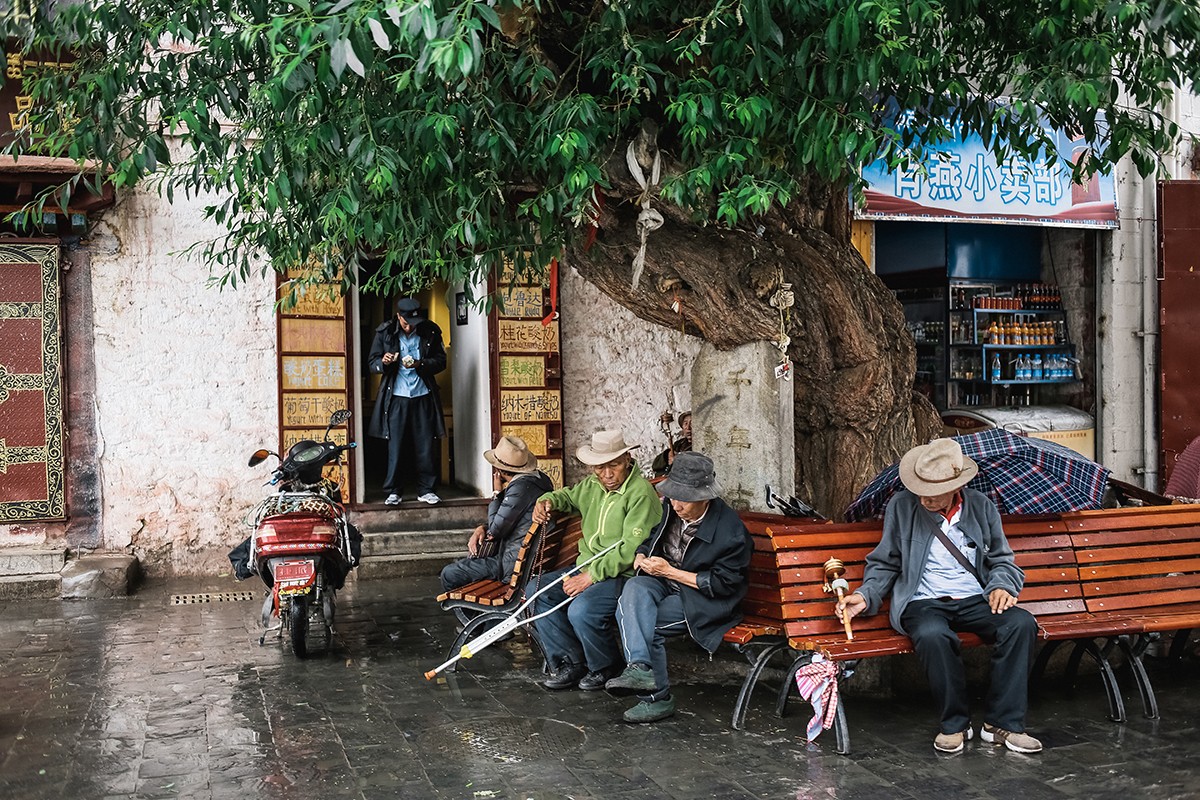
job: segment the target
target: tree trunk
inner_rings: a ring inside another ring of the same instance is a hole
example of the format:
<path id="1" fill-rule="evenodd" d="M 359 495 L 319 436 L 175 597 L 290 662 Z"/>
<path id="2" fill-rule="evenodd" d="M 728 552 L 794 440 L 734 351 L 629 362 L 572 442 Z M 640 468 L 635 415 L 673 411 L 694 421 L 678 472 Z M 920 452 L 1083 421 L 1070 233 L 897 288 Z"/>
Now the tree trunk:
<path id="1" fill-rule="evenodd" d="M 756 231 L 698 226 L 683 210 L 655 201 L 665 224 L 647 235 L 645 267 L 637 286 L 632 286 L 632 264 L 640 243 L 637 227 L 639 205 L 619 196 L 634 197 L 636 190 L 625 177 L 604 200 L 593 245 L 579 243 L 568 252 L 569 261 L 584 277 L 640 318 L 699 336 L 723 350 L 759 340 L 780 341 L 780 312 L 768 303 L 783 282 L 792 284 L 796 304 L 787 311 L 788 355 L 794 364 L 796 494 L 836 519 L 867 481 L 911 446 L 941 431 L 937 415 L 929 401 L 911 392 L 916 353 L 898 301 L 864 263 L 848 239 L 849 220 L 844 194 L 814 186 L 803 203 L 764 218 Z"/>

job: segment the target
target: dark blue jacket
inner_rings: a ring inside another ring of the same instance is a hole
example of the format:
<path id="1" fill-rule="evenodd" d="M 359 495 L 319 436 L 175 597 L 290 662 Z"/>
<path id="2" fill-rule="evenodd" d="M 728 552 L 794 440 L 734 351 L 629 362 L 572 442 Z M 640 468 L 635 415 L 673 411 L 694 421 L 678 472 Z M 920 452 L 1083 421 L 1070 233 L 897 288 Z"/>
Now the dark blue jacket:
<path id="1" fill-rule="evenodd" d="M 745 526 L 735 511 L 718 498 L 711 501 L 705 516 L 692 540 L 686 548 L 680 569 L 697 574 L 697 590 L 680 583 L 680 596 L 686 624 L 691 637 L 711 654 L 719 647 L 724 634 L 742 620 L 740 605 L 748 590 L 748 570 L 753 549 L 753 542 Z M 663 556 L 662 541 L 668 525 L 677 517 L 668 500 L 663 500 L 663 520 L 654 528 L 649 537 L 636 551 L 646 556 Z"/>

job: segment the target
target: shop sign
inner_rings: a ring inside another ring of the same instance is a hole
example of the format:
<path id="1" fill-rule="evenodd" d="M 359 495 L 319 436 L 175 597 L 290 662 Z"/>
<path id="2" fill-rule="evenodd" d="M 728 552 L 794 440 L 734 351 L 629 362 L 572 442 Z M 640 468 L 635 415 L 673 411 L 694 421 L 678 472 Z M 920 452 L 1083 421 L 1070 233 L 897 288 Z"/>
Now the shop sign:
<path id="1" fill-rule="evenodd" d="M 499 319 L 497 324 L 498 330 L 498 346 L 500 351 L 508 353 L 521 352 L 557 353 L 559 348 L 559 336 L 558 321 L 544 326 L 540 321 L 522 321 L 506 319 Z"/>
<path id="2" fill-rule="evenodd" d="M 555 422 L 561 421 L 561 392 L 556 389 L 546 389 L 542 390 L 516 391 L 501 391 L 500 404 L 500 413 L 501 423 Z"/>
<path id="3" fill-rule="evenodd" d="M 977 134 L 964 135 L 960 127 L 954 139 L 938 145 L 923 163 L 914 163 L 891 172 L 881 160 L 864 167 L 862 175 L 867 184 L 864 206 L 854 212 L 857 219 L 983 222 L 1068 227 L 1117 228 L 1119 224 L 1113 175 L 1095 175 L 1082 185 L 1071 182 L 1072 165 L 1092 151 L 1092 144 L 1081 137 L 1053 128 L 1046 124 L 1045 131 L 1055 144 L 1055 150 L 1032 162 L 1014 155 L 1001 160 L 987 148 Z M 900 130 L 911 121 L 912 111 L 893 115 L 893 124 Z"/>
<path id="4" fill-rule="evenodd" d="M 546 375 L 545 356 L 531 356 L 501 355 L 499 359 L 500 377 L 500 385 L 505 388 L 518 387 L 544 387 L 546 383 Z"/>
<path id="5" fill-rule="evenodd" d="M 525 441 L 530 451 L 541 459 L 547 455 L 549 443 L 546 425 L 501 425 L 501 436 L 514 436 L 519 437 Z"/>
<path id="6" fill-rule="evenodd" d="M 333 412 L 346 407 L 346 395 L 339 393 L 305 393 L 285 392 L 282 397 L 283 422 L 284 428 L 312 427 L 318 426 L 323 430 Z"/>
<path id="7" fill-rule="evenodd" d="M 536 318 L 540 320 L 544 315 L 544 289 L 540 286 L 531 286 L 525 287 L 516 286 L 500 289 L 497 296 L 503 307 L 499 317 L 506 318 Z"/>

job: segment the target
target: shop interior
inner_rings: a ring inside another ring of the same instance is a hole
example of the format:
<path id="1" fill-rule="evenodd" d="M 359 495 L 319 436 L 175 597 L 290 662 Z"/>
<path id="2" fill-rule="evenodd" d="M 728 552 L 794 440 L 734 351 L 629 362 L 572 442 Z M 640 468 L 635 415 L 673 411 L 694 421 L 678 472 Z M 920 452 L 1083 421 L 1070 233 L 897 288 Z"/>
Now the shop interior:
<path id="1" fill-rule="evenodd" d="M 950 434 L 987 427 L 999 427 L 1059 442 L 1094 459 L 1094 281 L 1089 256 L 1094 254 L 1096 232 L 1020 225 L 990 225 L 957 223 L 878 222 L 875 227 L 876 271 L 901 303 L 916 347 L 917 360 L 914 390 L 926 396 L 939 411 Z"/>

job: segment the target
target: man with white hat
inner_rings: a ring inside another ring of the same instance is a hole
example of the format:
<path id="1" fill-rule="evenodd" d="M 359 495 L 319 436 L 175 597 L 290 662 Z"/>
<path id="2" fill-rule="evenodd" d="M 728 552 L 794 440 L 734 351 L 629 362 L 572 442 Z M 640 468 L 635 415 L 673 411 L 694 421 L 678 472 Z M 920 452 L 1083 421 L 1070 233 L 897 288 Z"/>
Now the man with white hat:
<path id="1" fill-rule="evenodd" d="M 582 564 L 615 542 L 619 545 L 541 595 L 535 605 L 539 614 L 572 597 L 571 603 L 534 623 L 552 673 L 543 686 L 556 690 L 578 687 L 586 691 L 598 690 L 621 670 L 622 661 L 615 634 L 615 609 L 626 579 L 632 576 L 635 552 L 661 518 L 662 510 L 655 488 L 641 475 L 629 453 L 639 445 L 627 445 L 621 432 L 614 430 L 594 433 L 589 444 L 577 448 L 577 458 L 592 469 L 592 474 L 575 485 L 543 495 L 535 506 L 533 521 L 540 524 L 549 520 L 552 511 L 581 515 L 582 531 L 577 564 Z M 545 574 L 538 585 L 547 585 L 562 575 L 562 571 Z"/>
<path id="2" fill-rule="evenodd" d="M 997 507 L 983 494 L 965 486 L 978 472 L 978 467 L 953 439 L 940 439 L 909 451 L 900 461 L 899 474 L 906 491 L 899 491 L 887 506 L 881 542 L 867 557 L 862 585 L 837 604 L 837 616 L 876 613 L 890 594 L 890 622 L 896 630 L 910 637 L 923 664 L 941 716 L 940 731 L 933 744 L 938 752 L 960 752 L 972 735 L 964 668 L 957 633 L 972 632 L 993 644 L 991 680 L 980 738 L 1019 753 L 1040 753 L 1043 744 L 1025 732 L 1028 681 L 1037 627 L 1034 616 L 1015 606 L 1025 578 L 1003 533 Z"/>
<path id="3" fill-rule="evenodd" d="M 447 565 L 440 573 L 443 588 L 448 590 L 480 580 L 507 580 L 512 573 L 524 536 L 530 527 L 534 504 L 540 496 L 554 488 L 550 478 L 538 469 L 537 459 L 520 436 L 502 436 L 493 449 L 484 452 L 483 457 L 493 468 L 493 477 L 496 493 L 488 507 L 487 524 L 476 526 L 467 544 L 469 556 Z"/>
<path id="4" fill-rule="evenodd" d="M 633 567 L 640 573 L 626 583 L 617 606 L 617 619 L 627 666 L 621 675 L 608 681 L 605 689 L 637 692 L 640 701 L 624 713 L 623 720 L 633 723 L 652 723 L 675 714 L 675 703 L 668 680 L 665 637 L 688 634 L 710 654 L 719 647 L 726 632 L 741 621 L 740 603 L 748 591 L 748 571 L 754 542 L 737 513 L 720 499 L 721 490 L 712 460 L 702 453 L 686 451 L 676 454 L 667 477 L 657 488 L 663 496 L 663 519 L 637 551 Z"/>

